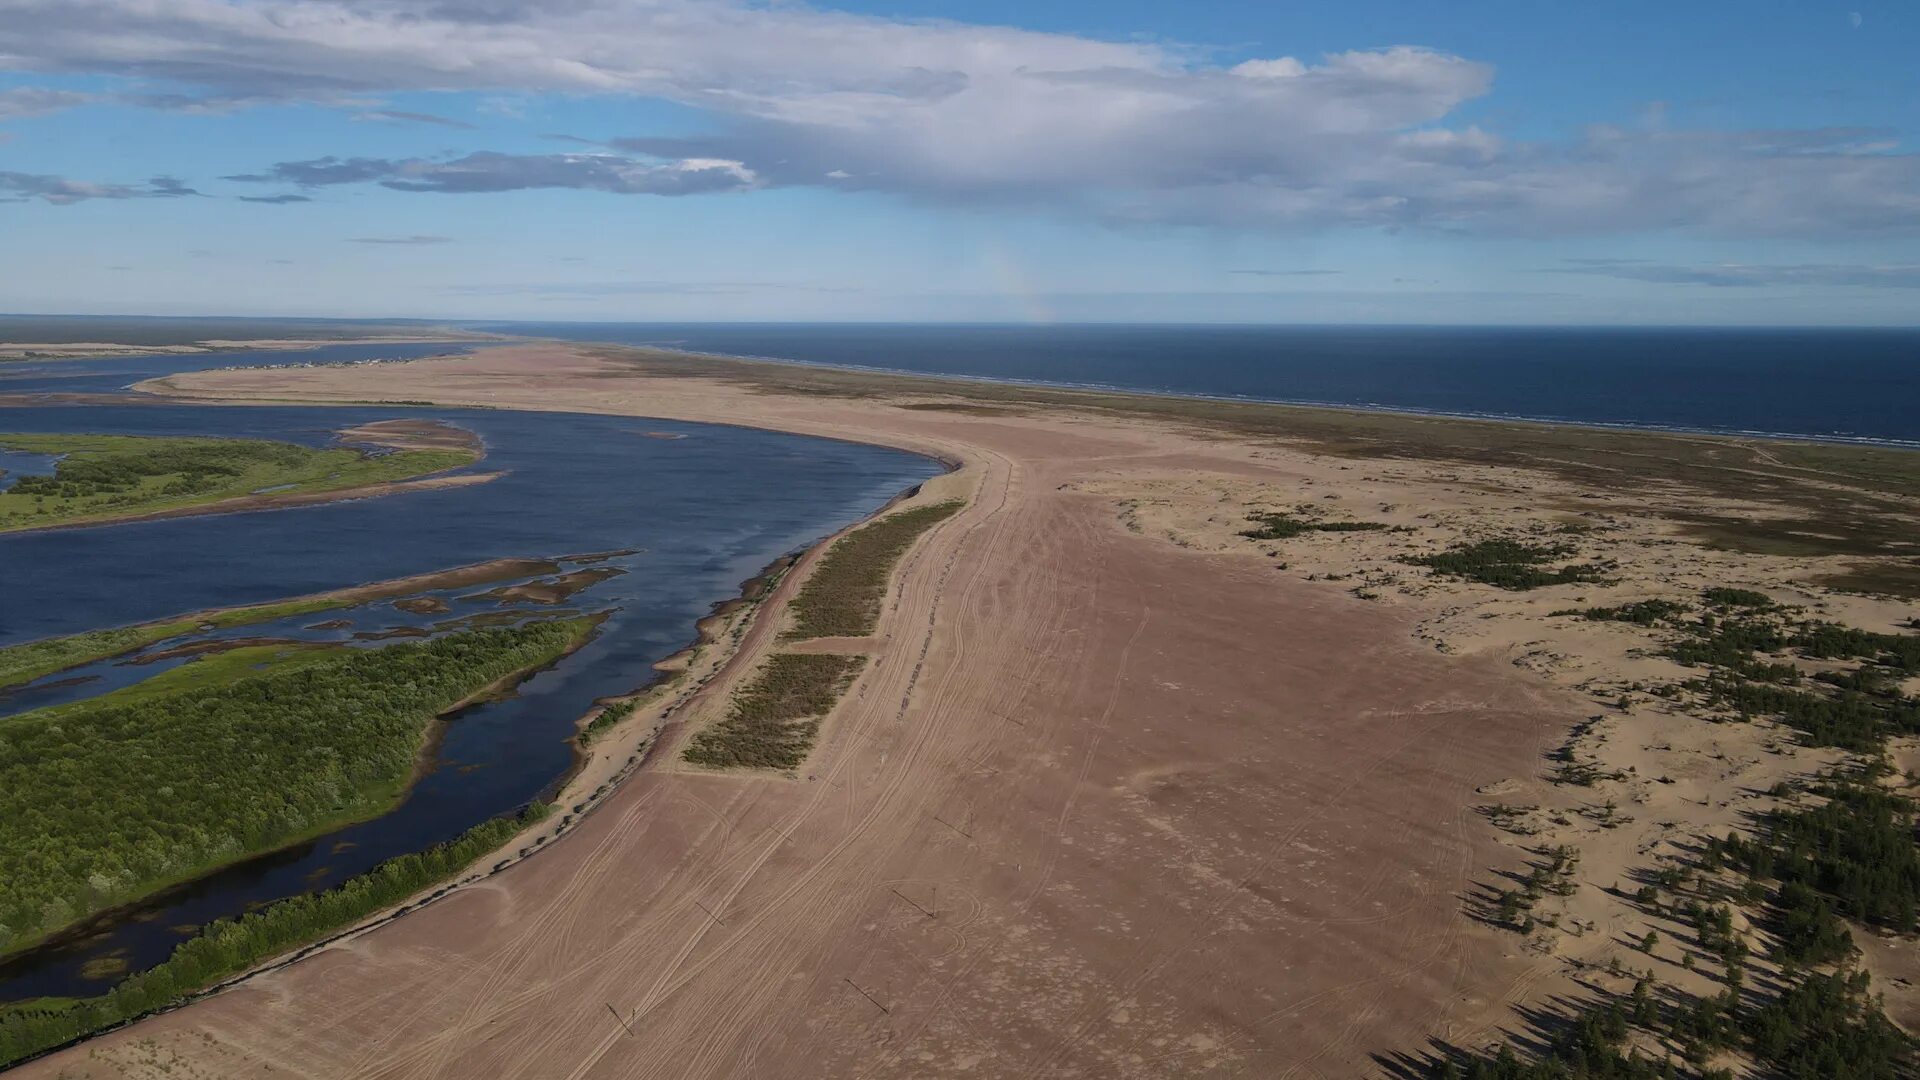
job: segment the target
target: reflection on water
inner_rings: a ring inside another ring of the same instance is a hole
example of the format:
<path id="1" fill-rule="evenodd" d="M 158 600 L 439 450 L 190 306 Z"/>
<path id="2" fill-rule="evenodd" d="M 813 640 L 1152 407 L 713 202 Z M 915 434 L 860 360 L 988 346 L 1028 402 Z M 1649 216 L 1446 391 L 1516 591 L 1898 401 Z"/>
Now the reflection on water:
<path id="1" fill-rule="evenodd" d="M 45 476 L 54 474 L 60 455 L 43 454 L 0 447 L 0 492 L 9 489 L 22 476 Z"/>
<path id="2" fill-rule="evenodd" d="M 0 430 L 278 438 L 318 445 L 346 426 L 399 417 L 441 419 L 476 431 L 488 446 L 484 469 L 507 473 L 491 483 L 289 509 L 0 536 L 0 569 L 8 581 L 0 614 L 0 645 L 226 606 L 263 602 L 501 558 L 629 552 L 592 564 L 623 569 L 564 600 L 564 609 L 612 612 L 591 644 L 529 681 L 511 698 L 470 708 L 447 721 L 432 767 L 399 809 L 384 817 L 207 877 L 81 939 L 33 952 L 0 966 L 0 1000 L 100 992 L 116 957 L 137 971 L 165 958 L 187 929 L 283 896 L 336 883 L 395 854 L 427 847 L 543 794 L 569 769 L 573 723 L 599 698 L 648 682 L 652 665 L 688 642 L 696 620 L 777 556 L 818 539 L 940 470 L 927 458 L 865 446 L 738 428 L 582 415 L 363 407 L 226 407 L 118 404 L 0 409 Z M 211 633 L 208 638 L 291 637 L 365 643 L 365 635 L 407 626 L 429 628 L 477 613 L 552 609 L 478 596 L 492 585 L 436 592 L 449 610 L 402 611 L 388 601 Z M 4 368 L 0 391 L 59 383 L 98 392 L 164 371 L 233 364 L 229 355 L 102 362 L 87 375 L 91 362 L 30 365 L 56 374 Z M 189 661 L 178 657 L 143 666 L 107 660 L 0 697 L 0 715 L 99 694 Z M 338 359 L 397 355 L 405 347 L 336 346 L 314 351 Z M 270 362 L 297 362 L 308 354 L 269 353 Z"/>

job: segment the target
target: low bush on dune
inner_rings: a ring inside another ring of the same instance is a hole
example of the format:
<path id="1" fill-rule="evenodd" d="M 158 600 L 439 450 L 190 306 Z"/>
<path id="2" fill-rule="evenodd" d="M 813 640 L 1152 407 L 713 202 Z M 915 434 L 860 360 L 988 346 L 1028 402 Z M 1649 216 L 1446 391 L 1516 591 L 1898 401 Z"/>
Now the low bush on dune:
<path id="1" fill-rule="evenodd" d="M 1601 568 L 1590 563 L 1549 567 L 1571 554 L 1571 549 L 1563 545 L 1539 545 L 1511 539 L 1491 539 L 1456 545 L 1444 552 L 1408 559 L 1413 564 L 1427 567 L 1441 574 L 1509 590 L 1520 591 L 1561 584 L 1602 582 Z"/>
<path id="2" fill-rule="evenodd" d="M 1375 522 L 1330 522 L 1305 519 L 1282 512 L 1256 512 L 1248 516 L 1256 527 L 1240 532 L 1241 536 L 1258 540 L 1286 539 L 1314 532 L 1336 533 L 1384 531 L 1390 528 L 1387 524 Z"/>
<path id="3" fill-rule="evenodd" d="M 839 636 L 863 636 L 873 633 L 883 606 L 888 580 L 894 565 L 922 533 L 961 510 L 965 503 L 954 500 L 898 512 L 855 530 L 833 544 L 790 604 L 795 624 L 786 637 L 792 640 Z"/>
<path id="4" fill-rule="evenodd" d="M 736 690 L 727 717 L 691 739 L 683 757 L 691 763 L 718 768 L 734 767 L 795 768 L 805 759 L 818 732 L 820 722 L 865 663 L 865 657 L 804 654 L 774 654 L 749 683 Z"/>

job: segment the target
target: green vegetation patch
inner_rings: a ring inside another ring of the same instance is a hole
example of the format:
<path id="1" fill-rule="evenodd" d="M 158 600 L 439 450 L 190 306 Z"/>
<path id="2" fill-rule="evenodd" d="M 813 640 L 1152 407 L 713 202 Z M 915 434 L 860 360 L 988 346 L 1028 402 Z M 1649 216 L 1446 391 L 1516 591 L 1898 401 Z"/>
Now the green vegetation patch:
<path id="1" fill-rule="evenodd" d="M 895 564 L 922 533 L 958 512 L 965 504 L 958 499 L 895 513 L 853 531 L 832 545 L 791 603 L 795 626 L 786 636 L 792 640 L 840 636 L 864 636 L 874 632 L 883 604 L 889 577 Z"/>
<path id="2" fill-rule="evenodd" d="M 1912 801 L 1859 777 L 1833 777 L 1813 790 L 1826 798 L 1816 807 L 1775 810 L 1762 815 L 1756 836 L 1749 841 L 1734 833 L 1709 848 L 1755 877 L 1799 885 L 1833 900 L 1840 915 L 1906 934 L 1920 929 L 1915 913 L 1920 909 L 1920 848 L 1915 845 L 1915 810 Z M 1799 899 L 1794 906 L 1806 908 L 1806 901 Z"/>
<path id="3" fill-rule="evenodd" d="M 422 852 L 396 857 L 330 890 L 286 899 L 236 919 L 217 921 L 178 948 L 168 960 L 150 970 L 129 977 L 106 994 L 86 999 L 45 999 L 0 1006 L 0 1069 L 36 1054 L 163 1007 L 283 953 L 311 943 L 450 878 L 549 814 L 549 806 L 537 803 L 519 815 L 485 821 L 454 840 Z"/>
<path id="4" fill-rule="evenodd" d="M 1733 1072 L 1706 1064 L 1716 1055 L 1730 1051 L 1744 1053 L 1763 1066 L 1762 1075 L 1808 1080 L 1892 1080 L 1911 1075 L 1914 1044 L 1883 1015 L 1869 991 L 1865 972 L 1804 975 L 1784 988 L 1779 995 L 1754 1006 L 1743 1005 L 1737 990 L 1664 1004 L 1654 998 L 1650 979 L 1641 978 L 1626 1001 L 1610 1000 L 1587 1006 L 1544 1037 L 1539 1057 L 1529 1060 L 1507 1043 L 1490 1052 L 1448 1056 L 1430 1065 L 1430 1075 L 1447 1080 L 1667 1080 L 1683 1076 L 1714 1080 L 1732 1080 Z M 1634 1045 L 1661 1038 L 1680 1049 L 1679 1056 L 1653 1055 Z"/>
<path id="5" fill-rule="evenodd" d="M 1920 635 L 1868 632 L 1825 621 L 1792 619 L 1776 606 L 1761 608 L 1748 604 L 1736 615 L 1705 614 L 1696 620 L 1670 620 L 1681 636 L 1666 649 L 1667 655 L 1684 665 L 1711 668 L 1705 678 L 1687 684 L 1705 704 L 1743 718 L 1767 716 L 1796 729 L 1807 743 L 1870 753 L 1877 751 L 1889 735 L 1920 733 L 1920 701 L 1900 693 L 1899 681 L 1920 670 Z M 1790 653 L 1817 660 L 1858 662 L 1851 668 L 1809 676 L 1791 661 L 1775 658 Z"/>
<path id="6" fill-rule="evenodd" d="M 1629 623 L 1642 626 L 1652 626 L 1661 624 L 1686 611 L 1686 606 L 1671 601 L 1652 599 L 1611 607 L 1595 607 L 1554 612 L 1553 615 L 1576 615 L 1591 621 L 1605 621 Z"/>
<path id="7" fill-rule="evenodd" d="M 641 703 L 641 698 L 632 698 L 626 700 L 615 702 L 601 709 L 587 724 L 580 733 L 579 742 L 582 747 L 589 746 L 597 739 L 632 715 Z"/>
<path id="8" fill-rule="evenodd" d="M 1410 559 L 1410 563 L 1427 567 L 1441 574 L 1515 591 L 1519 591 L 1560 584 L 1598 582 L 1602 580 L 1600 567 L 1589 564 L 1576 564 L 1550 568 L 1549 564 L 1558 562 L 1572 553 L 1566 545 L 1541 545 L 1510 539 L 1490 539 L 1457 545 L 1444 552 Z"/>
<path id="9" fill-rule="evenodd" d="M 1250 513 L 1249 520 L 1255 523 L 1255 528 L 1242 531 L 1241 536 L 1258 540 L 1274 540 L 1290 538 L 1312 532 L 1342 533 L 1347 532 L 1383 531 L 1391 528 L 1387 524 L 1375 522 L 1330 522 L 1305 519 L 1283 512 L 1263 512 Z"/>
<path id="10" fill-rule="evenodd" d="M 1775 606 L 1771 597 L 1764 593 L 1748 589 L 1729 587 L 1714 587 L 1703 590 L 1702 599 L 1709 605 L 1721 608 L 1740 608 L 1759 610 L 1771 609 Z"/>
<path id="11" fill-rule="evenodd" d="M 375 453 L 349 448 L 320 449 L 267 440 L 88 435 L 0 434 L 0 447 L 60 456 L 52 476 L 21 476 L 0 495 L 0 531 L 113 520 L 152 512 L 205 505 L 257 493 L 300 494 L 334 491 L 412 478 L 470 464 L 476 456 L 461 450 L 416 450 Z"/>
<path id="12" fill-rule="evenodd" d="M 1799 689 L 1746 680 L 1734 676 L 1716 675 L 1693 685 L 1712 705 L 1738 713 L 1742 717 L 1767 716 L 1797 730 L 1807 745 L 1835 747 L 1862 753 L 1877 752 L 1889 735 L 1920 733 L 1920 702 L 1883 691 L 1871 692 L 1843 688 L 1835 692 Z"/>
<path id="13" fill-rule="evenodd" d="M 216 867 L 383 812 L 402 796 L 431 719 L 490 686 L 555 660 L 589 634 L 594 620 L 580 619 L 464 633 L 376 650 L 338 646 L 243 648 L 187 664 L 127 689 L 90 700 L 0 719 L 0 953 L 20 948 L 102 910 L 132 901 Z"/>
<path id="14" fill-rule="evenodd" d="M 864 656 L 783 653 L 772 655 L 752 680 L 735 692 L 727 717 L 693 737 L 683 755 L 688 762 L 718 768 L 735 767 L 794 768 L 803 762 L 817 735 L 821 718 L 829 711 L 865 663 Z"/>
<path id="15" fill-rule="evenodd" d="M 204 625 L 226 628 L 351 606 L 362 601 L 358 597 L 344 594 L 249 606 L 197 616 L 95 631 L 0 648 L 0 689 L 24 684 L 49 674 L 138 650 L 148 645 L 193 631 Z"/>

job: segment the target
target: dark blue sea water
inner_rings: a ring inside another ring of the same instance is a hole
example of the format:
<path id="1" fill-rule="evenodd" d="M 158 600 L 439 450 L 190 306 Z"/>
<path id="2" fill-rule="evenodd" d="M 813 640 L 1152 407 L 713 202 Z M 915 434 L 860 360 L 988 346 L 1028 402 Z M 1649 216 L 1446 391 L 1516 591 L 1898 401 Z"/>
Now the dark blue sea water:
<path id="1" fill-rule="evenodd" d="M 267 601 L 506 557 L 537 558 L 624 552 L 591 564 L 623 570 L 566 601 L 571 610 L 610 613 L 592 642 L 500 700 L 466 709 L 442 725 L 428 772 L 393 813 L 220 872 L 66 940 L 0 964 L 0 999 L 96 993 L 106 984 L 87 977 L 87 962 L 111 957 L 138 971 L 164 958 L 191 928 L 280 897 L 331 885 L 396 854 L 424 848 L 542 795 L 570 768 L 574 725 L 600 697 L 628 692 L 654 678 L 652 664 L 690 642 L 695 622 L 775 558 L 831 533 L 942 469 L 924 457 L 862 445 L 731 427 L 601 416 L 387 407 L 194 406 L 145 403 L 128 394 L 123 403 L 0 408 L 0 431 L 270 437 L 321 446 L 344 427 L 381 419 L 439 419 L 477 432 L 487 445 L 479 470 L 506 474 L 485 484 L 270 511 L 0 535 L 0 646 L 215 607 Z M 384 357 L 448 349 L 337 346 L 307 354 L 274 353 L 123 361 L 73 361 L 0 368 L 0 391 L 81 388 L 96 394 L 165 371 L 243 363 Z M 385 602 L 189 637 L 286 637 L 375 645 L 360 635 L 503 611 L 497 600 L 477 596 L 491 585 L 440 591 L 451 612 L 412 616 Z M 182 662 L 133 665 L 115 658 L 0 695 L 0 716 L 104 693 Z M 0 467 L 45 464 L 16 457 Z M 344 617 L 346 627 L 316 627 Z"/>
<path id="2" fill-rule="evenodd" d="M 1075 326 L 521 323 L 486 326 L 534 336 L 650 344 L 710 352 L 941 375 L 1355 407 L 1700 431 L 1920 444 L 1920 329 L 1525 328 L 1270 326 Z"/>

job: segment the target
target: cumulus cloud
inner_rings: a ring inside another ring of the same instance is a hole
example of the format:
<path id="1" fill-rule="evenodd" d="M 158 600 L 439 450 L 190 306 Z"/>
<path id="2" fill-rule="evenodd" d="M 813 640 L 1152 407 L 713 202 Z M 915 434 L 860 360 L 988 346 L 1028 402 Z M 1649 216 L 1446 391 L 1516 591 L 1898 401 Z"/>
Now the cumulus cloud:
<path id="1" fill-rule="evenodd" d="M 64 205 L 95 199 L 121 199 L 194 196 L 201 194 L 172 177 L 155 177 L 144 186 L 98 183 L 40 174 L 0 171 L 0 201 L 17 202 L 36 200 L 57 205 Z"/>
<path id="2" fill-rule="evenodd" d="M 479 152 L 449 160 L 417 159 L 329 158 L 279 163 L 262 173 L 230 176 L 226 179 L 249 182 L 283 182 L 309 187 L 371 182 L 399 191 L 449 193 L 485 193 L 545 188 L 570 188 L 622 194 L 683 195 L 748 189 L 757 185 L 758 177 L 738 161 L 697 158 L 658 162 L 607 154 L 516 155 L 490 152 Z"/>
<path id="3" fill-rule="evenodd" d="M 211 108 L 269 99 L 344 103 L 397 92 L 482 91 L 512 102 L 551 93 L 664 98 L 705 112 L 717 134 L 693 140 L 631 132 L 601 145 L 614 153 L 544 156 L 480 154 L 449 162 L 322 159 L 336 172 L 274 178 L 298 184 L 377 182 L 406 190 L 450 193 L 552 186 L 667 195 L 779 185 L 822 185 L 951 201 L 1010 201 L 1076 210 L 1113 220 L 1295 227 L 1351 225 L 1526 233 L 1679 230 L 1732 235 L 1857 233 L 1920 227 L 1920 161 L 1883 132 L 1715 132 L 1597 127 L 1571 141 L 1515 141 L 1453 120 L 1462 105 L 1489 92 L 1494 71 L 1473 59 L 1407 45 L 1311 57 L 1267 56 L 1223 66 L 1178 46 L 939 21 L 914 21 L 728 0 L 0 0 L 0 67 L 164 81 Z"/>
<path id="4" fill-rule="evenodd" d="M 1807 286 L 1920 288 L 1920 264 L 1726 264 L 1694 265 L 1666 264 L 1634 259 L 1571 259 L 1563 266 L 1551 268 L 1552 272 L 1593 275 L 1659 284 L 1682 284 L 1728 287 Z"/>

